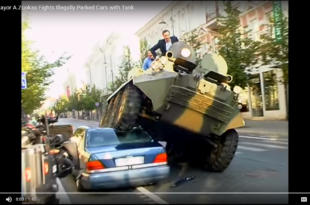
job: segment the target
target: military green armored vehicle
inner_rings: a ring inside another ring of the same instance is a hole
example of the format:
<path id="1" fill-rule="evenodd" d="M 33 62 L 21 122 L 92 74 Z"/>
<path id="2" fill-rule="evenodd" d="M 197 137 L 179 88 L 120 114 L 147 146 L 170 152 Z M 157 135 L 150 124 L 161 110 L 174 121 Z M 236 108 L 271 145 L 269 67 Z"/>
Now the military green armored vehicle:
<path id="1" fill-rule="evenodd" d="M 104 127 L 113 127 L 120 130 L 129 130 L 136 126 L 142 126 L 155 140 L 167 142 L 166 147 L 168 153 L 181 161 L 193 162 L 200 165 L 207 170 L 220 172 L 225 170 L 232 161 L 238 145 L 238 134 L 235 129 L 244 126 L 244 122 L 238 108 L 238 94 L 231 91 L 228 83 L 232 81 L 232 77 L 227 74 L 227 65 L 225 60 L 218 54 L 210 54 L 204 55 L 200 66 L 195 65 L 195 51 L 184 42 L 176 42 L 171 47 L 167 54 L 152 63 L 152 67 L 145 71 L 139 68 L 135 68 L 129 72 L 128 81 L 125 83 L 109 97 L 108 104 L 105 116 L 101 120 L 99 126 Z"/>

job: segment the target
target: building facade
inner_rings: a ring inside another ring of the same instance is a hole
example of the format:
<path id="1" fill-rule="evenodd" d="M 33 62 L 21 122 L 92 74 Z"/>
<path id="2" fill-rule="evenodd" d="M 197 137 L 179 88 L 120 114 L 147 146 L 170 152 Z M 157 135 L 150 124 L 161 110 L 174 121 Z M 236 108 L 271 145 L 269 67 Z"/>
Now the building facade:
<path id="1" fill-rule="evenodd" d="M 149 45 L 151 46 L 156 44 L 158 40 L 162 38 L 162 31 L 166 29 L 170 31 L 171 35 L 176 35 L 174 36 L 180 37 L 186 33 L 200 26 L 206 22 L 206 15 L 209 14 L 211 15 L 216 12 L 215 10 L 217 2 L 213 1 L 174 1 L 144 26 L 135 33 L 141 39 L 146 39 Z M 223 9 L 220 5 L 219 9 L 222 10 Z"/>
<path id="2" fill-rule="evenodd" d="M 201 2 L 195 1 L 177 1 L 172 3 L 138 31 L 136 32 L 140 39 L 146 39 L 150 46 L 155 45 L 158 40 L 162 38 L 161 31 L 165 29 L 169 30 L 182 40 L 185 35 L 195 29 L 198 29 L 198 37 L 203 44 L 198 54 L 202 55 L 207 52 L 212 52 L 216 47 L 216 41 L 218 26 L 217 21 L 217 17 L 225 14 L 222 2 L 218 1 L 205 1 Z M 275 65 L 263 66 L 258 65 L 255 69 L 251 69 L 249 84 L 240 94 L 243 103 L 246 108 L 243 113 L 244 117 L 250 119 L 286 119 L 287 115 L 287 90 L 285 85 L 281 81 L 282 74 L 280 69 L 277 69 Z M 233 6 L 237 6 L 241 12 L 240 19 L 240 28 L 245 31 L 250 30 L 252 31 L 247 35 L 254 40 L 260 40 L 260 35 L 264 33 L 275 33 L 270 30 L 268 15 L 273 15 L 273 1 L 233 1 Z M 281 4 L 284 15 L 288 16 L 288 1 L 282 1 Z"/>
<path id="3" fill-rule="evenodd" d="M 68 69 L 67 70 L 67 76 L 65 80 L 64 79 L 63 88 L 63 93 L 65 93 L 65 94 L 69 99 L 69 96 L 71 96 L 73 92 L 77 89 L 76 75 Z"/>
<path id="4" fill-rule="evenodd" d="M 277 68 L 277 63 L 273 64 L 261 66 L 256 64 L 255 68 L 246 68 L 246 73 L 248 73 L 249 79 L 248 87 L 243 90 L 243 103 L 247 108 L 242 113 L 245 119 L 259 119 L 282 120 L 287 119 L 288 115 L 288 94 L 287 96 L 288 85 L 284 84 L 282 78 L 283 74 L 281 69 Z M 246 30 L 251 30 L 248 37 L 252 38 L 254 40 L 259 41 L 262 34 L 270 34 L 274 36 L 275 31 L 270 30 L 269 16 L 273 17 L 273 12 L 274 3 L 271 1 L 266 1 L 264 2 L 260 2 L 255 6 L 248 7 L 241 15 L 241 20 L 242 28 Z M 288 17 L 288 1 L 282 1 L 281 3 L 283 14 Z"/>
<path id="5" fill-rule="evenodd" d="M 108 38 L 102 41 L 97 43 L 93 49 L 91 55 L 87 60 L 85 64 L 85 72 L 88 77 L 85 83 L 91 85 L 96 85 L 96 87 L 105 91 L 106 93 L 109 83 L 113 82 L 116 77 L 119 76 L 119 67 L 122 61 L 124 49 L 124 46 L 129 46 L 132 56 L 132 61 L 138 61 L 140 53 L 139 46 L 139 38 L 132 36 L 124 36 L 120 34 L 116 33 L 112 33 Z"/>

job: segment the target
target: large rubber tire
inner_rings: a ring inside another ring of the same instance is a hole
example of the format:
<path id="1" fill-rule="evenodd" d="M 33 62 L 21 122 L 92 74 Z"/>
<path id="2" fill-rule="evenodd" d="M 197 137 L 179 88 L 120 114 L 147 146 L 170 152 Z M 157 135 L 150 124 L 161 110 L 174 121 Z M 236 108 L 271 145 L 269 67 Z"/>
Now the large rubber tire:
<path id="1" fill-rule="evenodd" d="M 117 95 L 116 96 L 114 103 L 114 105 L 112 109 L 113 111 L 108 121 L 108 125 L 107 127 L 115 128 L 115 123 L 117 122 L 115 122 L 118 115 L 118 111 L 120 107 L 121 103 L 121 100 L 124 92 L 124 88 L 123 90 L 119 91 Z"/>
<path id="2" fill-rule="evenodd" d="M 99 126 L 102 127 L 107 127 L 108 123 L 108 119 L 109 119 L 113 111 L 114 102 L 115 98 L 111 99 L 111 100 L 108 105 L 105 113 L 100 122 Z"/>
<path id="3" fill-rule="evenodd" d="M 221 140 L 218 146 L 219 146 L 216 152 L 210 151 L 207 156 L 206 163 L 204 167 L 205 170 L 215 172 L 222 172 L 229 166 L 233 159 L 236 151 L 237 149 L 239 138 L 237 131 L 233 129 L 227 131 L 221 136 Z"/>
<path id="4" fill-rule="evenodd" d="M 115 121 L 115 125 L 114 127 L 119 130 L 126 131 L 130 130 L 134 127 L 137 126 L 137 122 L 139 117 L 139 113 L 141 109 L 141 103 L 142 101 L 141 94 L 137 87 L 131 84 L 128 84 L 125 89 L 124 93 L 120 101 L 119 108 L 115 111 L 117 114 Z"/>

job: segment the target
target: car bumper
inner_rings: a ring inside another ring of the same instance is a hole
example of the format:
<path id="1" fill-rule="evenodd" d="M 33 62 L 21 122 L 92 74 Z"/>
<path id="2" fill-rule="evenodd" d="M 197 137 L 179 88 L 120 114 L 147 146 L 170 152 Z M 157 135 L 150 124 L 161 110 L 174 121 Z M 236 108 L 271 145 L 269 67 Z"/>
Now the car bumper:
<path id="1" fill-rule="evenodd" d="M 103 172 L 87 174 L 85 172 L 82 176 L 80 180 L 83 188 L 88 190 L 93 189 L 109 189 L 126 187 L 144 185 L 144 184 L 155 183 L 168 177 L 170 172 L 170 167 L 166 165 L 160 166 L 154 166 L 146 168 L 134 169 L 120 171 L 108 172 Z"/>

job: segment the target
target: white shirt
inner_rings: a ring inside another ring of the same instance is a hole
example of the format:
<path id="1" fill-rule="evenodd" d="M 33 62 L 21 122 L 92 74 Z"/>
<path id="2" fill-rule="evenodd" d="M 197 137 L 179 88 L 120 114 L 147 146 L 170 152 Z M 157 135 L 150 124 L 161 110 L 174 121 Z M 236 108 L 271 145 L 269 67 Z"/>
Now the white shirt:
<path id="1" fill-rule="evenodd" d="M 170 41 L 168 42 L 166 42 L 166 50 L 167 52 L 170 48 L 172 44 L 172 42 Z"/>

